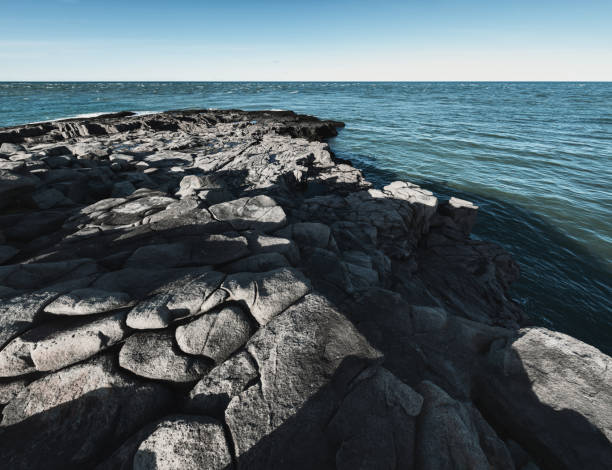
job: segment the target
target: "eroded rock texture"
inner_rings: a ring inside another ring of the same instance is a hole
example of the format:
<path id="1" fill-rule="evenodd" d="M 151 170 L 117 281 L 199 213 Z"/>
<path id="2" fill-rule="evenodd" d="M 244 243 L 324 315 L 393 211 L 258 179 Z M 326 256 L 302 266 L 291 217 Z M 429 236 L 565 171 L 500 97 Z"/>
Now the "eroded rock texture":
<path id="1" fill-rule="evenodd" d="M 0 130 L 0 468 L 198 469 L 599 469 L 610 468 L 612 427 L 611 360 L 601 352 L 570 337 L 541 328 L 526 328 L 524 316 L 507 292 L 519 268 L 497 245 L 469 238 L 479 207 L 458 199 L 439 201 L 431 192 L 403 181 L 375 190 L 355 167 L 335 159 L 325 141 L 341 124 L 286 112 L 185 111 L 138 116 L 127 113 L 38 124 Z"/>

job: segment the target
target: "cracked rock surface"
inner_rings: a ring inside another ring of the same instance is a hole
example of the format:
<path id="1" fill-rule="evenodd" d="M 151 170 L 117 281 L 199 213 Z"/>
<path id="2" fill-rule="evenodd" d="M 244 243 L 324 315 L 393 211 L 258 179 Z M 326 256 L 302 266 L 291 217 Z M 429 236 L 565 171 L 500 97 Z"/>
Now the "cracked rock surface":
<path id="1" fill-rule="evenodd" d="M 517 264 L 498 245 L 469 238 L 479 207 L 455 197 L 446 202 L 414 184 L 398 181 L 376 189 L 349 163 L 335 158 L 326 142 L 343 124 L 285 111 L 172 111 L 143 116 L 126 113 L 0 129 L 0 467 L 15 469 L 492 469 L 608 469 L 612 460 L 612 360 L 596 349 L 566 335 L 530 325 L 508 291 L 519 273 Z"/>

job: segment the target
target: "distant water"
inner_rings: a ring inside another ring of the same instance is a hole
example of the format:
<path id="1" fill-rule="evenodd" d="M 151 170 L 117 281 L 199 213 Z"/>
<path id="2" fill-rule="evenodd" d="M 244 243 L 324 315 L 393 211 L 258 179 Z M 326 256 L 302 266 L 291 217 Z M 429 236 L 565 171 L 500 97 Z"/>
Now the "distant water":
<path id="1" fill-rule="evenodd" d="M 433 190 L 440 196 L 459 195 L 481 206 L 475 236 L 502 244 L 521 263 L 522 277 L 513 292 L 536 322 L 567 332 L 612 354 L 612 83 L 0 83 L 0 127 L 93 113 L 125 110 L 152 111 L 186 108 L 286 109 L 344 121 L 348 126 L 330 144 L 338 156 L 352 160 L 377 186 L 398 179 L 410 180 Z"/>

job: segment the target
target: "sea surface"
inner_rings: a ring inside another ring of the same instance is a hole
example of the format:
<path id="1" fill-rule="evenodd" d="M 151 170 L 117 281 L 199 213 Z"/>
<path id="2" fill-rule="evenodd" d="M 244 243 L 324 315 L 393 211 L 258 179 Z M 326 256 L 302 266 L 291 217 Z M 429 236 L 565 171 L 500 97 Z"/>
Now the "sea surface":
<path id="1" fill-rule="evenodd" d="M 352 160 L 377 187 L 397 179 L 414 182 L 430 189 L 443 198 L 455 195 L 475 202 L 481 207 L 474 233 L 475 237 L 495 241 L 512 253 L 521 266 L 522 276 L 512 292 L 535 322 L 568 333 L 612 354 L 612 83 L 178 83 L 0 83 L 0 127 L 93 113 L 121 111 L 156 111 L 190 108 L 287 109 L 346 122 L 346 128 L 329 143 L 337 155 Z"/>

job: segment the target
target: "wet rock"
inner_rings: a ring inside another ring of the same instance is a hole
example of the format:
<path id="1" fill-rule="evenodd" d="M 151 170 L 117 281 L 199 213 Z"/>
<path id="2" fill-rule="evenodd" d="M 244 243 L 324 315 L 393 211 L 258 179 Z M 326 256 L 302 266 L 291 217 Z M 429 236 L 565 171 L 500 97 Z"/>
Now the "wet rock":
<path id="1" fill-rule="evenodd" d="M 292 268 L 283 268 L 261 274 L 249 273 L 241 273 L 228 276 L 222 285 L 223 289 L 229 293 L 231 299 L 245 304 L 251 314 L 260 325 L 264 325 L 281 312 L 300 299 L 310 291 L 310 282 L 302 273 Z"/>
<path id="2" fill-rule="evenodd" d="M 262 195 L 249 198 L 244 198 L 213 205 L 209 209 L 213 216 L 218 220 L 227 222 L 236 230 L 258 230 L 262 232 L 269 232 L 278 229 L 286 224 L 286 216 L 284 210 L 269 196 Z"/>
<path id="3" fill-rule="evenodd" d="M 184 415 L 174 415 L 166 418 L 158 424 L 150 435 L 140 444 L 133 459 L 133 470 L 167 469 L 204 470 L 229 469 L 233 468 L 231 456 L 221 423 L 209 417 Z"/>
<path id="4" fill-rule="evenodd" d="M 248 353 L 241 352 L 214 368 L 198 382 L 190 392 L 186 406 L 189 411 L 217 416 L 222 414 L 232 398 L 238 395 L 246 389 L 249 383 L 258 377 L 258 372 L 256 366 Z"/>
<path id="5" fill-rule="evenodd" d="M 170 394 L 159 384 L 139 382 L 119 373 L 110 357 L 104 356 L 82 364 L 78 364 L 46 376 L 31 383 L 7 404 L 3 411 L 3 418 L 0 427 L 0 453 L 3 457 L 3 465 L 16 469 L 43 468 L 53 469 L 87 467 L 105 450 L 106 446 L 120 443 L 146 422 L 159 416 L 170 402 Z"/>
<path id="6" fill-rule="evenodd" d="M 235 351 L 246 343 L 250 337 L 251 329 L 248 316 L 237 306 L 232 305 L 216 311 L 211 311 L 188 323 L 177 328 L 175 334 L 177 343 L 181 350 L 188 354 L 206 356 L 212 359 L 218 364 L 224 361 Z"/>
<path id="7" fill-rule="evenodd" d="M 89 288 L 72 290 L 70 293 L 62 295 L 45 307 L 45 312 L 57 315 L 69 315 L 74 316 L 108 312 L 114 310 L 127 306 L 131 300 L 128 294 L 121 292 L 110 292 L 99 289 Z"/>
<path id="8" fill-rule="evenodd" d="M 185 355 L 174 345 L 172 332 L 144 332 L 134 334 L 128 338 L 122 347 L 119 356 L 119 363 L 121 367 L 132 372 L 136 375 L 150 379 L 181 383 L 196 381 L 211 369 L 206 361 Z"/>

